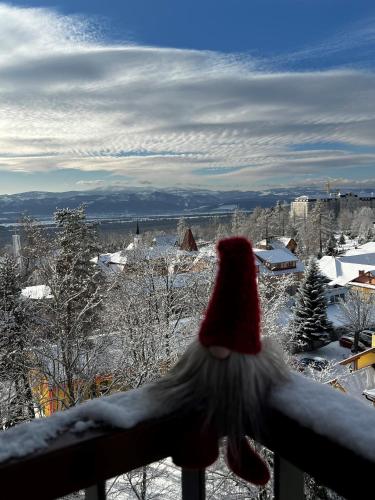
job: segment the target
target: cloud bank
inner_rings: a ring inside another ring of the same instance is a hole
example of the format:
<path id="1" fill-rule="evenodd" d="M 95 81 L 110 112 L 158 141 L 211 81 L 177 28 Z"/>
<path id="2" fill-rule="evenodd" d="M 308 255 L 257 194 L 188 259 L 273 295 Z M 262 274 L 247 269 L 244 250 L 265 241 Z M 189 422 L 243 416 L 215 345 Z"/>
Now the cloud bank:
<path id="1" fill-rule="evenodd" d="M 326 175 L 353 177 L 355 169 L 365 170 L 364 176 L 371 177 L 375 158 L 375 75 L 372 71 L 346 68 L 321 71 L 278 71 L 265 68 L 264 61 L 203 51 L 182 50 L 134 45 L 111 45 L 98 40 L 89 23 L 81 19 L 62 16 L 46 9 L 21 9 L 0 3 L 0 170 L 39 172 L 66 169 L 107 172 L 125 176 L 133 185 L 149 182 L 162 187 L 179 184 L 249 189 L 276 182 L 286 184 Z"/>

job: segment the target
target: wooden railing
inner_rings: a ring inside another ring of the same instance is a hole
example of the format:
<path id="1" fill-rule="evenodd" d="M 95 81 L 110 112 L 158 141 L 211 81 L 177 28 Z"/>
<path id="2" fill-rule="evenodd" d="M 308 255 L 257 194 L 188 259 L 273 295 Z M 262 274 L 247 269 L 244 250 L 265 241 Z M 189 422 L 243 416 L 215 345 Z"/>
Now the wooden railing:
<path id="1" fill-rule="evenodd" d="M 144 422 L 129 430 L 118 430 L 111 428 L 89 430 L 79 435 L 68 432 L 53 441 L 47 448 L 24 458 L 14 459 L 0 465 L 0 498 L 16 500 L 30 498 L 45 500 L 59 497 L 82 489 L 86 489 L 86 499 L 96 500 L 105 498 L 105 481 L 110 478 L 173 455 L 180 441 L 179 437 L 191 424 L 192 420 L 189 416 L 178 418 L 172 416 Z M 261 442 L 275 453 L 274 470 L 275 500 L 303 500 L 303 471 L 313 476 L 317 481 L 349 499 L 369 499 L 375 497 L 373 481 L 375 470 L 375 462 L 355 453 L 349 448 L 315 432 L 306 426 L 294 420 L 279 410 L 268 408 L 265 415 L 266 426 L 269 430 Z M 182 471 L 182 499 L 187 500 L 203 500 L 205 496 L 204 471 Z M 339 426 L 345 415 L 339 414 L 332 416 Z M 368 429 L 373 433 L 375 429 Z"/>

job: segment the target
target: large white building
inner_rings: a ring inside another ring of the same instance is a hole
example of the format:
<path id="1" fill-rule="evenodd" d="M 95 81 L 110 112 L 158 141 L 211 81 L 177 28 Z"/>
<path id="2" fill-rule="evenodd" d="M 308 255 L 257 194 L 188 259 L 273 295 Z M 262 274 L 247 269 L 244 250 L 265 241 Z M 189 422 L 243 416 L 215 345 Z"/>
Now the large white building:
<path id="1" fill-rule="evenodd" d="M 364 207 L 375 208 L 375 196 L 359 196 L 350 192 L 345 194 L 338 192 L 323 196 L 311 197 L 306 195 L 298 197 L 293 201 L 291 202 L 290 211 L 291 218 L 306 218 L 310 212 L 315 206 L 317 202 L 319 202 L 330 211 L 334 212 L 337 215 L 341 210 L 346 209 L 355 210 L 353 209 Z"/>

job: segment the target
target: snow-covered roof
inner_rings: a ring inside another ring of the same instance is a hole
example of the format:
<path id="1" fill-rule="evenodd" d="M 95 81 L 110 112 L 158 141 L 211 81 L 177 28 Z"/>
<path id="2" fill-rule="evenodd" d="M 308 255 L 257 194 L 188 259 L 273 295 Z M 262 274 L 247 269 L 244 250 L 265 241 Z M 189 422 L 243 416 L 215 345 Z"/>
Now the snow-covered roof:
<path id="1" fill-rule="evenodd" d="M 285 246 L 287 246 L 293 238 L 287 237 L 279 237 L 272 241 L 277 241 L 281 243 Z"/>
<path id="2" fill-rule="evenodd" d="M 128 261 L 128 256 L 125 251 L 118 251 L 118 252 L 107 254 L 109 257 L 108 262 L 111 264 L 118 264 L 125 265 Z"/>
<path id="3" fill-rule="evenodd" d="M 167 257 L 171 258 L 172 256 L 177 255 L 178 248 L 177 247 L 169 246 L 156 246 L 154 247 L 148 248 L 145 250 L 144 257 L 145 258 L 150 260 L 164 258 L 162 257 Z"/>
<path id="4" fill-rule="evenodd" d="M 284 249 L 280 248 L 271 250 L 266 250 L 254 248 L 254 254 L 262 260 L 271 263 L 276 263 L 274 264 L 280 263 L 298 261 L 299 259 L 291 252 L 285 248 Z"/>
<path id="5" fill-rule="evenodd" d="M 375 270 L 375 253 L 350 253 L 353 251 L 349 251 L 345 255 L 337 257 L 331 256 L 325 256 L 317 262 L 322 273 L 331 280 L 329 285 L 339 285 L 344 286 L 359 276 L 359 271 L 363 271 L 366 272 Z"/>
<path id="6" fill-rule="evenodd" d="M 284 269 L 272 270 L 268 269 L 255 255 L 255 263 L 258 267 L 259 269 L 259 273 L 263 275 L 277 276 L 282 275 L 286 275 L 296 273 L 303 273 L 305 268 L 305 267 L 302 261 L 298 260 L 297 259 L 296 266 L 296 267 Z"/>
<path id="7" fill-rule="evenodd" d="M 216 246 L 214 244 L 210 244 L 199 248 L 199 256 L 212 257 L 217 258 Z"/>
<path id="8" fill-rule="evenodd" d="M 153 238 L 153 245 L 158 246 L 175 246 L 178 241 L 178 237 L 175 235 L 161 235 Z"/>
<path id="9" fill-rule="evenodd" d="M 52 298 L 51 291 L 50 287 L 47 285 L 37 285 L 33 286 L 26 287 L 21 291 L 21 295 L 26 298 L 34 300 L 38 300 L 48 298 Z"/>
<path id="10" fill-rule="evenodd" d="M 285 249 L 292 239 L 293 238 L 287 237 L 277 237 L 279 238 L 275 238 L 268 241 L 268 243 L 266 239 L 261 240 L 258 244 L 260 246 L 266 246 L 267 244 L 274 249 Z"/>

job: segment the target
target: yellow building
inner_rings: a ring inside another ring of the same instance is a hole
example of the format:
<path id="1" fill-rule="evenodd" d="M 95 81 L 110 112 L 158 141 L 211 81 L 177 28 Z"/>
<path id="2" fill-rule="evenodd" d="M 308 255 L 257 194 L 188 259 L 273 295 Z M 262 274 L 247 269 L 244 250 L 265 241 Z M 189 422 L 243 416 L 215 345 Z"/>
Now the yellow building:
<path id="1" fill-rule="evenodd" d="M 32 392 L 41 416 L 49 416 L 58 411 L 64 410 L 72 406 L 71 401 L 72 397 L 66 383 L 62 382 L 58 384 L 49 382 L 44 376 L 41 377 L 39 373 L 34 372 L 31 377 Z M 73 386 L 73 398 L 77 403 L 110 393 L 112 388 L 112 376 L 97 375 L 91 384 L 81 381 L 75 380 Z"/>

